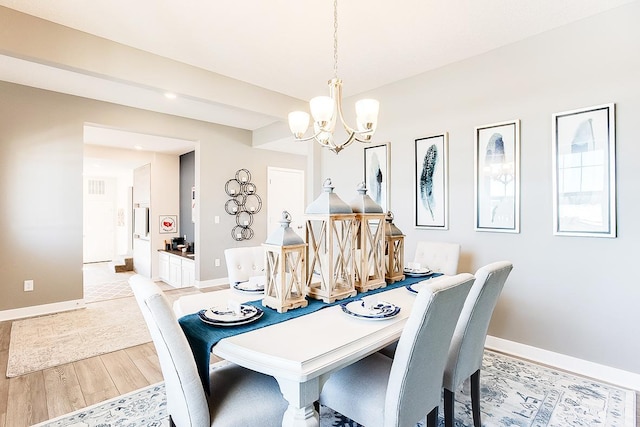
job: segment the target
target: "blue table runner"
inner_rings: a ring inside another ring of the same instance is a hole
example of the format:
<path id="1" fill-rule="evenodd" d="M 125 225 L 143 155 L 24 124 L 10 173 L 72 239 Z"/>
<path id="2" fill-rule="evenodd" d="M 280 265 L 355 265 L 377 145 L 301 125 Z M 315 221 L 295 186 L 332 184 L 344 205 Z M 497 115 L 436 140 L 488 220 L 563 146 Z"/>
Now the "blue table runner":
<path id="1" fill-rule="evenodd" d="M 321 309 L 352 301 L 370 295 L 401 287 L 442 275 L 437 273 L 426 277 L 410 277 L 385 287 L 358 294 L 356 296 L 336 301 L 332 303 L 326 303 L 320 300 L 307 298 L 308 303 L 306 307 L 293 309 L 283 313 L 279 313 L 275 310 L 262 304 L 262 295 L 258 300 L 242 303 L 255 306 L 263 310 L 265 314 L 258 320 L 248 324 L 229 327 L 217 327 L 204 323 L 196 313 L 183 316 L 178 321 L 186 336 L 192 350 L 205 391 L 209 394 L 209 367 L 211 350 L 213 346 L 223 339 L 243 333 L 258 329 L 312 313 Z"/>

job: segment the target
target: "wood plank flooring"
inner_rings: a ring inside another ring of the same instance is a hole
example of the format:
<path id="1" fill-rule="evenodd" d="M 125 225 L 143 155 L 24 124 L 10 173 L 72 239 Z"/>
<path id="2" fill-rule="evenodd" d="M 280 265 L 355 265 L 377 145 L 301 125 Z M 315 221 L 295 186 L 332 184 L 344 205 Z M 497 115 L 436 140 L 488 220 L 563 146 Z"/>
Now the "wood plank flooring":
<path id="1" fill-rule="evenodd" d="M 145 344 L 24 375 L 19 377 L 5 378 L 10 337 L 11 321 L 0 322 L 0 368 L 2 372 L 0 376 L 0 427 L 22 427 L 45 421 L 163 380 L 157 356 L 152 343 Z M 640 414 L 636 414 L 636 426 L 640 427 Z M 640 408 L 640 395 L 636 394 L 637 407 Z"/>

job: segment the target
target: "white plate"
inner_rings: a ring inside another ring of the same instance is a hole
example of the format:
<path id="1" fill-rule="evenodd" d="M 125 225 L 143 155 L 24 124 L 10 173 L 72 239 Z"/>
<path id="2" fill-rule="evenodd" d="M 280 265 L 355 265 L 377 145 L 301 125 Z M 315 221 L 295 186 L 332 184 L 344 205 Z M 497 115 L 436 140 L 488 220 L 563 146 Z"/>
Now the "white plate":
<path id="1" fill-rule="evenodd" d="M 264 284 L 260 285 L 261 284 L 255 284 L 248 281 L 244 282 L 240 282 L 233 284 L 233 288 L 239 291 L 249 293 L 257 293 L 259 294 L 264 293 Z"/>
<path id="2" fill-rule="evenodd" d="M 250 305 L 242 304 L 240 307 L 240 313 L 236 314 L 233 310 L 229 309 L 226 305 L 215 306 L 203 311 L 201 316 L 211 322 L 222 323 L 236 323 L 240 321 L 244 321 L 252 318 L 261 312 L 260 308 Z"/>
<path id="3" fill-rule="evenodd" d="M 370 309 L 366 308 L 362 299 L 358 299 L 350 302 L 341 304 L 341 307 L 344 312 L 355 317 L 373 320 L 382 320 L 394 317 L 400 312 L 400 307 L 388 302 L 380 301 L 375 306 Z"/>
<path id="4" fill-rule="evenodd" d="M 205 310 L 201 310 L 198 314 L 201 321 L 205 323 L 213 326 L 228 327 L 237 326 L 247 324 L 256 321 L 262 317 L 264 313 L 261 309 L 256 309 L 260 312 L 254 316 L 248 319 L 238 321 L 234 322 L 217 322 L 209 320 L 204 314 Z"/>

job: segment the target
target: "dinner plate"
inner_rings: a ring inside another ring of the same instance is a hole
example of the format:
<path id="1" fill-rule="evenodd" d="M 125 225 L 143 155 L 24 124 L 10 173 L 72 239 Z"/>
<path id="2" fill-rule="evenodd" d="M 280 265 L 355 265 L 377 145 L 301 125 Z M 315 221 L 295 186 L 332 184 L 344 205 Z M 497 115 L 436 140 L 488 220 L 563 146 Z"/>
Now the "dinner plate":
<path id="1" fill-rule="evenodd" d="M 258 313 L 254 316 L 250 318 L 233 322 L 219 322 L 213 321 L 207 318 L 204 314 L 207 310 L 201 310 L 198 314 L 201 321 L 209 325 L 223 327 L 230 327 L 242 325 L 250 323 L 256 321 L 262 317 L 264 313 L 262 310 L 258 309 Z"/>
<path id="2" fill-rule="evenodd" d="M 233 285 L 233 288 L 239 291 L 249 293 L 264 293 L 264 284 L 259 284 L 249 282 L 251 281 L 246 281 L 244 282 L 238 282 Z"/>
<path id="3" fill-rule="evenodd" d="M 202 316 L 211 322 L 222 323 L 236 323 L 240 321 L 244 321 L 252 318 L 261 312 L 260 308 L 250 305 L 242 304 L 240 307 L 240 313 L 236 314 L 232 309 L 230 309 L 225 305 L 214 306 L 208 309 L 202 310 Z"/>
<path id="4" fill-rule="evenodd" d="M 405 268 L 404 270 L 404 274 L 410 277 L 424 277 L 433 274 L 434 272 L 427 268 L 413 269 Z"/>
<path id="5" fill-rule="evenodd" d="M 394 317 L 400 312 L 400 307 L 388 302 L 380 301 L 372 308 L 366 308 L 363 299 L 359 299 L 346 303 L 342 303 L 341 307 L 344 312 L 355 317 L 373 320 L 382 320 Z"/>

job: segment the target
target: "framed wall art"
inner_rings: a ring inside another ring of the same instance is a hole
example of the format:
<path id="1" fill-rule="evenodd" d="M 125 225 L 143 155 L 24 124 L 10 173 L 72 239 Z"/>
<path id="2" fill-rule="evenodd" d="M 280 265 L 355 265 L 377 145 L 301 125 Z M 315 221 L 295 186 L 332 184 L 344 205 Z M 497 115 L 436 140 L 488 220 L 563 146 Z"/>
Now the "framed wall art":
<path id="1" fill-rule="evenodd" d="M 616 237 L 615 125 L 615 105 L 612 103 L 553 114 L 552 129 L 553 184 L 554 192 L 554 235 L 601 237 Z"/>
<path id="2" fill-rule="evenodd" d="M 390 207 L 389 202 L 389 195 L 390 147 L 390 142 L 385 144 L 374 146 L 364 148 L 364 181 L 368 190 L 368 195 L 378 204 L 382 207 L 384 212 L 388 211 Z"/>
<path id="3" fill-rule="evenodd" d="M 177 215 L 161 215 L 159 221 L 159 232 L 162 234 L 177 233 Z"/>
<path id="4" fill-rule="evenodd" d="M 448 230 L 448 134 L 444 133 L 420 138 L 415 140 L 415 171 L 414 208 L 415 226 L 419 228 L 437 229 Z"/>
<path id="5" fill-rule="evenodd" d="M 474 177 L 475 185 L 475 231 L 482 231 L 519 233 L 520 193 L 519 160 L 520 141 L 519 120 L 475 127 L 475 145 L 474 149 L 475 159 Z"/>

